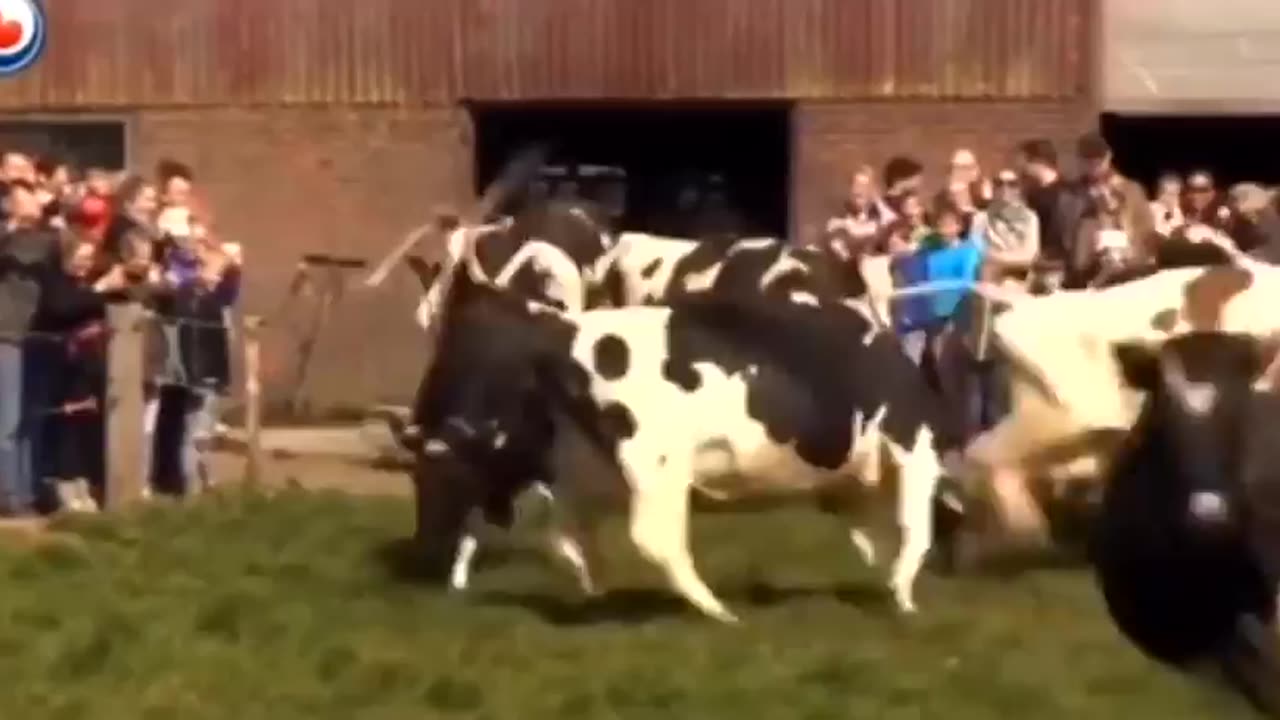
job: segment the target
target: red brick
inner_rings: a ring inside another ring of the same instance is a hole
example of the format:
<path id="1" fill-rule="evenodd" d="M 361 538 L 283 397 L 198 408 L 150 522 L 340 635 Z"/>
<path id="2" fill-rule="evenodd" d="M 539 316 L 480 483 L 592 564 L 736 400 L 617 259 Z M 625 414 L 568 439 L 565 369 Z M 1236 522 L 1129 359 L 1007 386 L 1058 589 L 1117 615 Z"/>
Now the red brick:
<path id="1" fill-rule="evenodd" d="M 373 263 L 409 229 L 425 221 L 435 201 L 459 202 L 471 188 L 471 151 L 463 142 L 466 113 L 449 109 L 312 109 L 147 110 L 139 112 L 133 129 L 132 165 L 148 173 L 162 156 L 190 161 L 196 171 L 198 185 L 210 202 L 220 235 L 244 243 L 247 257 L 244 308 L 272 319 L 264 347 L 266 393 L 274 400 L 288 397 L 296 381 L 299 341 L 307 334 L 317 302 L 301 297 L 283 312 L 290 278 L 303 252 L 319 252 L 364 258 Z M 315 348 L 308 388 L 315 407 L 352 406 L 410 396 L 420 376 L 424 338 L 411 320 L 417 297 L 417 281 L 400 269 L 375 291 L 359 287 L 364 272 L 347 274 L 348 286 Z"/>

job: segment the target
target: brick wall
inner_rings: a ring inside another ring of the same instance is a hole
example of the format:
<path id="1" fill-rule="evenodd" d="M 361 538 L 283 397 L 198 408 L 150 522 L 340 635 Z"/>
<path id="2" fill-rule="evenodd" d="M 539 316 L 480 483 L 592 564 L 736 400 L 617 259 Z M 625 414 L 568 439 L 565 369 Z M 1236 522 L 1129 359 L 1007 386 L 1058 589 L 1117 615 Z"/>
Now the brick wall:
<path id="1" fill-rule="evenodd" d="M 303 252 L 318 252 L 376 260 L 410 228 L 426 220 L 433 202 L 458 202 L 471 188 L 471 155 L 467 115 L 455 110 L 318 108 L 245 110 L 146 110 L 138 112 L 131 128 L 130 164 L 149 172 L 159 158 L 169 156 L 189 162 L 197 173 L 197 184 L 210 200 L 218 232 L 245 245 L 247 261 L 245 309 L 270 316 L 285 303 L 293 270 Z M 421 371 L 421 335 L 412 321 L 418 282 L 401 268 L 376 291 L 358 288 L 363 272 L 349 273 L 349 286 L 314 349 L 309 395 L 316 407 L 353 406 L 411 396 Z M 275 316 L 264 345 L 264 380 L 271 399 L 286 397 L 296 381 L 300 342 L 306 337 L 318 303 L 303 297 Z"/>
<path id="2" fill-rule="evenodd" d="M 1097 111 L 1086 104 L 1069 105 L 1018 103 L 805 103 L 798 105 L 793 116 L 792 237 L 805 238 L 819 229 L 841 201 L 850 173 L 858 165 L 869 162 L 878 172 L 889 157 L 897 153 L 911 154 L 925 164 L 931 178 L 941 176 L 954 148 L 967 147 L 975 151 L 984 167 L 992 171 L 1011 160 L 1013 147 L 1023 139 L 1041 135 L 1054 140 L 1065 163 L 1072 155 L 1076 136 L 1096 125 Z"/>

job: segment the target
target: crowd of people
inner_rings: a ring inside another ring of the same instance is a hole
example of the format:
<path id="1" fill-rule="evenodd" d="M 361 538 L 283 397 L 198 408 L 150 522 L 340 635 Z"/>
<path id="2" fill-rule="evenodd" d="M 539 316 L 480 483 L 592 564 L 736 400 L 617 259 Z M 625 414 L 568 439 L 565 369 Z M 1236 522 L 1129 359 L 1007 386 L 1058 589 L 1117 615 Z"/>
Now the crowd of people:
<path id="1" fill-rule="evenodd" d="M 839 244 L 843 257 L 886 257 L 888 270 L 879 294 L 924 284 L 934 289 L 893 302 L 891 319 L 909 354 L 926 369 L 959 422 L 973 434 L 993 425 L 1005 405 L 989 341 L 991 308 L 965 288 L 980 280 L 1032 293 L 1101 286 L 1152 266 L 1162 244 L 1172 241 L 1215 242 L 1269 262 L 1280 263 L 1280 222 L 1274 193 L 1255 183 L 1240 183 L 1223 190 L 1208 170 L 1161 175 L 1150 197 L 1142 185 L 1118 172 L 1111 148 L 1100 134 L 1091 132 L 1079 137 L 1075 148 L 1080 174 L 1070 178 L 1060 166 L 1057 148 L 1047 139 L 1029 139 L 1016 146 L 1014 165 L 987 174 L 969 149 L 955 151 L 937 192 L 927 193 L 924 163 L 907 156 L 892 157 L 879 176 L 871 166 L 854 171 L 843 210 L 828 222 L 822 242 Z"/>
<path id="2" fill-rule="evenodd" d="M 229 312 L 239 293 L 241 248 L 216 238 L 208 211 L 197 199 L 194 172 L 185 164 L 170 160 L 159 162 L 153 178 L 90 167 L 79 172 L 63 159 L 7 149 L 0 158 L 0 517 L 21 517 L 61 510 L 94 512 L 102 501 L 104 466 L 107 306 L 114 302 L 137 301 L 150 310 L 146 360 L 148 492 L 193 493 L 208 482 L 203 455 L 216 421 L 217 401 L 229 388 Z"/>

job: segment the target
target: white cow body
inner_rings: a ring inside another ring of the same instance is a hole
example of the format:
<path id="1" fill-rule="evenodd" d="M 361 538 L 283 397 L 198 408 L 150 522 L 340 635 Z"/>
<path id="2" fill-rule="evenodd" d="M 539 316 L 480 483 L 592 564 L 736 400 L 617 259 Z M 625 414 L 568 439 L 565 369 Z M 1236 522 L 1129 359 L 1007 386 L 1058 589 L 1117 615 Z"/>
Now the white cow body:
<path id="1" fill-rule="evenodd" d="M 1213 329 L 1267 336 L 1280 330 L 1280 268 L 1245 260 L 1237 266 L 1182 268 L 1162 271 L 1148 277 L 1104 289 L 1071 291 L 1020 300 L 994 321 L 993 333 L 1009 360 L 1011 413 L 994 428 L 973 441 L 967 453 L 983 472 L 1007 470 L 1059 480 L 1098 478 L 1114 450 L 1116 441 L 1135 422 L 1142 397 L 1124 384 L 1112 350 L 1114 343 L 1136 341 L 1156 342 L 1195 329 Z M 1022 529 L 1039 533 L 1042 528 L 1029 526 Z"/>

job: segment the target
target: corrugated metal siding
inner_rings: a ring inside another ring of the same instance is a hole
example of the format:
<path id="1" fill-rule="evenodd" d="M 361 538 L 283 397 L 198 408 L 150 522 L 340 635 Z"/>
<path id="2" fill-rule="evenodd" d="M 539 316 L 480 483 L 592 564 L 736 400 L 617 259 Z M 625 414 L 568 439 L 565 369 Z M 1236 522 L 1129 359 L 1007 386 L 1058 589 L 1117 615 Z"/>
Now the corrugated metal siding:
<path id="1" fill-rule="evenodd" d="M 58 0 L 47 4 L 51 22 L 49 48 L 40 65 L 18 78 L 0 82 L 0 108 L 32 108 L 255 104 L 438 104 L 462 98 L 476 100 L 647 98 L 1077 98 L 1090 91 L 1089 10 L 1095 0 L 351 0 Z"/>
<path id="2" fill-rule="evenodd" d="M 303 104 L 337 102 L 368 104 L 445 103 L 455 97 L 455 0 L 112 0 L 58 0 L 46 3 L 50 23 L 49 44 L 41 63 L 19 77 L 0 81 L 0 108 L 32 108 L 255 104 Z"/>
<path id="3" fill-rule="evenodd" d="M 465 97 L 492 100 L 542 98 L 752 97 L 823 98 L 1077 98 L 1090 92 L 1089 22 L 1092 0 L 649 0 L 643 3 L 632 0 L 479 0 L 462 6 L 464 57 L 461 86 Z"/>

